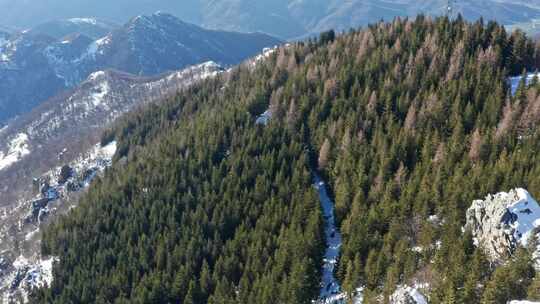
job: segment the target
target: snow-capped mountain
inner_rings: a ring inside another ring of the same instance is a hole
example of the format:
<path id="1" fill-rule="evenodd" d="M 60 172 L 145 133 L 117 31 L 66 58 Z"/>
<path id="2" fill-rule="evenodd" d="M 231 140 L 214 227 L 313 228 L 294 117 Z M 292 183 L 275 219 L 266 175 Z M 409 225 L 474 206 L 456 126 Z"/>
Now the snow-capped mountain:
<path id="1" fill-rule="evenodd" d="M 293 38 L 317 33 L 331 28 L 344 30 L 384 19 L 388 21 L 397 16 L 413 16 L 419 13 L 438 15 L 446 13 L 446 0 L 426 0 L 422 1 L 408 0 L 260 0 L 185 0 L 181 1 L 155 0 L 151 2 L 140 0 L 93 1 L 91 6 L 82 0 L 70 0 L 24 1 L 0 0 L 0 7 L 6 9 L 0 11 L 0 20 L 8 24 L 18 26 L 33 26 L 43 20 L 67 18 L 79 15 L 83 12 L 102 18 L 122 22 L 135 15 L 153 12 L 158 9 L 173 13 L 183 19 L 201 26 L 218 29 L 241 31 L 262 31 L 282 38 Z M 540 7 L 538 1 L 507 0 L 470 0 L 466 1 L 456 1 L 456 10 L 471 20 L 481 16 L 486 19 L 495 19 L 507 25 L 516 24 L 526 26 L 539 17 Z"/>
<path id="2" fill-rule="evenodd" d="M 149 75 L 178 68 L 195 62 L 214 61 L 224 65 L 235 64 L 259 52 L 265 47 L 276 45 L 279 41 L 267 35 L 258 33 L 248 34 L 207 30 L 180 20 L 172 15 L 159 12 L 150 16 L 139 16 L 134 18 L 124 26 L 90 45 L 85 59 L 93 61 L 100 66 L 107 66 L 135 74 Z"/>
<path id="3" fill-rule="evenodd" d="M 93 39 L 97 39 L 106 35 L 113 30 L 119 27 L 117 24 L 107 21 L 95 18 L 71 18 L 69 19 L 63 19 L 46 22 L 38 25 L 28 30 L 29 33 L 47 35 L 57 39 L 60 39 L 76 33 L 89 37 Z"/>
<path id="4" fill-rule="evenodd" d="M 137 107 L 166 97 L 194 83 L 219 74 L 223 69 L 213 61 L 154 77 L 143 77 L 113 70 L 100 71 L 90 74 L 85 81 L 69 92 L 55 96 L 32 111 L 11 121 L 8 126 L 0 129 L 0 290 L 3 303 L 24 299 L 29 288 L 39 286 L 51 280 L 50 266 L 54 257 L 43 257 L 39 255 L 40 229 L 50 218 L 67 212 L 76 202 L 76 198 L 90 183 L 94 177 L 102 173 L 110 164 L 116 149 L 115 141 L 101 147 L 100 140 L 101 133 L 123 114 Z"/>
<path id="5" fill-rule="evenodd" d="M 13 116 L 26 112 L 47 99 L 64 90 L 74 87 L 96 70 L 115 69 L 137 75 L 156 75 L 206 61 L 213 61 L 223 65 L 235 64 L 259 52 L 265 47 L 280 44 L 279 40 L 264 34 L 246 34 L 208 30 L 183 22 L 169 14 L 157 13 L 149 16 L 137 16 L 123 26 L 97 39 L 92 39 L 84 29 L 99 27 L 100 22 L 94 19 L 71 19 L 67 24 L 75 24 L 74 29 L 79 31 L 64 30 L 61 34 L 67 34 L 58 39 L 51 36 L 54 30 L 28 30 L 9 36 L 4 43 L 0 43 L 0 110 L 0 124 Z"/>

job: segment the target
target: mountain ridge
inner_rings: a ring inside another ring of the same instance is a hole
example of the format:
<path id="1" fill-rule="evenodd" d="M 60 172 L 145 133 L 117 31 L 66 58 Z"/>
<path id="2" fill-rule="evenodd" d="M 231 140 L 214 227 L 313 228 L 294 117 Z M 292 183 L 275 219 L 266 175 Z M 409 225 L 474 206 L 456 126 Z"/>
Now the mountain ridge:
<path id="1" fill-rule="evenodd" d="M 438 16 L 446 14 L 446 0 L 413 1 L 409 0 L 333 0 L 329 1 L 313 0 L 308 1 L 294 0 L 280 0 L 251 2 L 246 0 L 191 0 L 178 3 L 162 0 L 153 2 L 151 6 L 147 2 L 122 0 L 113 2 L 97 1 L 90 7 L 79 1 L 50 0 L 30 7 L 28 2 L 22 1 L 10 5 L 0 2 L 0 6 L 4 5 L 8 8 L 2 16 L 8 22 L 24 27 L 35 25 L 36 20 L 50 20 L 75 17 L 79 17 L 83 12 L 120 23 L 124 23 L 134 15 L 147 14 L 160 10 L 172 13 L 188 21 L 207 28 L 231 30 L 245 32 L 260 31 L 285 39 L 291 39 L 308 36 L 332 29 L 342 31 L 376 22 L 382 19 L 389 21 L 398 16 L 402 17 L 423 14 Z M 456 2 L 455 10 L 462 13 L 467 20 L 475 20 L 480 16 L 489 19 L 495 19 L 506 25 L 516 24 L 533 31 L 530 25 L 540 15 L 540 5 L 530 1 L 512 0 L 467 0 Z M 17 20 L 12 16 L 18 16 Z"/>
<path id="2" fill-rule="evenodd" d="M 24 299 L 30 290 L 50 281 L 52 275 L 50 267 L 51 259 L 43 259 L 39 253 L 40 231 L 52 221 L 76 206 L 78 197 L 86 191 L 92 181 L 103 173 L 110 166 L 116 150 L 115 143 L 107 142 L 102 145 L 101 134 L 130 110 L 151 106 L 204 79 L 217 76 L 224 69 L 211 61 L 181 70 L 150 77 L 143 77 L 113 70 L 94 72 L 82 83 L 75 88 L 52 98 L 30 112 L 11 120 L 9 125 L 0 130 L 0 217 L 3 221 L 0 226 L 0 299 L 6 303 L 17 302 L 20 298 Z"/>
<path id="3" fill-rule="evenodd" d="M 121 70 L 129 73 L 141 75 L 154 75 L 183 68 L 190 65 L 208 61 L 215 61 L 223 65 L 235 64 L 258 53 L 265 47 L 271 47 L 282 42 L 265 34 L 246 34 L 207 30 L 181 21 L 173 16 L 166 14 L 136 17 L 123 26 L 114 29 L 105 36 L 95 39 L 75 31 L 71 36 L 62 36 L 57 39 L 44 34 L 39 30 L 33 31 L 29 30 L 14 34 L 0 44 L 0 88 L 3 93 L 0 96 L 0 122 L 5 123 L 9 118 L 29 110 L 40 103 L 62 91 L 73 87 L 86 78 L 92 72 L 108 68 Z"/>
<path id="4" fill-rule="evenodd" d="M 182 92 L 156 107 L 132 113 L 128 119 L 120 122 L 104 137 L 117 143 L 116 164 L 84 195 L 78 208 L 44 231 L 42 253 L 59 258 L 51 288 L 41 288 L 33 298 L 38 303 L 90 302 L 104 300 L 124 302 L 243 303 L 308 303 L 361 298 L 368 303 L 410 301 L 437 303 L 506 303 L 512 300 L 538 297 L 539 280 L 529 248 L 520 247 L 500 265 L 490 264 L 482 247 L 475 245 L 473 232 L 465 227 L 467 210 L 476 199 L 513 188 L 526 188 L 532 196 L 539 197 L 540 91 L 538 82 L 523 82 L 513 91 L 509 77 L 540 67 L 538 46 L 522 32 L 508 33 L 499 23 L 419 16 L 414 19 L 400 18 L 343 34 L 323 33 L 319 39 L 282 46 L 262 56 L 256 65 L 243 65 Z M 321 204 L 317 191 L 328 190 L 334 203 Z M 316 175 L 324 181 L 324 190 L 313 185 Z M 334 206 L 333 215 L 320 209 Z"/>

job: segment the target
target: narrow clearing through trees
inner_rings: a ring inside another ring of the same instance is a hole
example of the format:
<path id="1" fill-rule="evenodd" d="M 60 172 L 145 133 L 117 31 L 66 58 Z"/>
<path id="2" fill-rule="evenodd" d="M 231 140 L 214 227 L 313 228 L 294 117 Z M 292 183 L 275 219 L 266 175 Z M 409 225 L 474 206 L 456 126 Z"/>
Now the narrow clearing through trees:
<path id="1" fill-rule="evenodd" d="M 341 235 L 335 225 L 334 209 L 334 205 L 327 193 L 326 184 L 318 174 L 314 172 L 314 186 L 318 191 L 321 205 L 325 222 L 325 227 L 326 249 L 324 257 L 324 261 L 321 287 L 319 299 L 316 303 L 323 304 L 338 304 L 345 303 L 345 296 L 341 291 L 340 285 L 334 274 L 334 270 L 337 264 L 337 261 L 342 243 Z"/>

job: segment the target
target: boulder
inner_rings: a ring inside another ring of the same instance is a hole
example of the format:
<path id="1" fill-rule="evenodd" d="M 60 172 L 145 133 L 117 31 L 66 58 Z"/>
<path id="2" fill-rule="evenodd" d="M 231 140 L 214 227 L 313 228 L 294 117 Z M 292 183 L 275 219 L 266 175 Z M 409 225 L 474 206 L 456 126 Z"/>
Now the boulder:
<path id="1" fill-rule="evenodd" d="M 494 195 L 489 195 L 483 200 L 475 200 L 466 213 L 466 229 L 470 229 L 474 238 L 476 245 L 483 247 L 488 258 L 493 262 L 499 262 L 513 253 L 518 246 L 527 246 L 528 242 L 537 234 L 537 227 L 540 226 L 540 206 L 525 189 L 518 188 L 508 192 L 501 192 Z"/>
<path id="2" fill-rule="evenodd" d="M 29 212 L 25 218 L 25 223 L 35 223 L 39 221 L 41 211 L 46 208 L 50 200 L 47 198 L 42 198 L 44 199 L 39 199 L 31 202 L 31 208 Z"/>
<path id="3" fill-rule="evenodd" d="M 390 297 L 390 304 L 428 304 L 426 297 L 416 288 L 411 287 L 406 285 L 400 285 L 396 290 Z"/>

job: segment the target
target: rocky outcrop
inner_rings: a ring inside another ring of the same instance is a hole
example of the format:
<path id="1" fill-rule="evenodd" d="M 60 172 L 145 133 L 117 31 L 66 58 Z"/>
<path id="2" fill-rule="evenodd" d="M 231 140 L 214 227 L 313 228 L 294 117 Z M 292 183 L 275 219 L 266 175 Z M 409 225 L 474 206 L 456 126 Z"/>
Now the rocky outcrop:
<path id="1" fill-rule="evenodd" d="M 53 257 L 45 258 L 41 257 L 35 262 L 30 261 L 23 256 L 19 256 L 13 263 L 13 272 L 3 281 L 8 282 L 8 288 L 1 295 L 0 300 L 4 303 L 8 304 L 13 303 L 28 302 L 28 294 L 32 289 L 50 285 L 53 279 L 52 272 L 53 263 L 58 262 L 57 258 Z"/>
<path id="2" fill-rule="evenodd" d="M 409 287 L 411 286 L 402 285 L 397 288 L 395 292 L 391 295 L 390 300 L 390 304 L 427 304 L 426 298 L 417 288 Z"/>
<path id="3" fill-rule="evenodd" d="M 498 262 L 502 259 L 512 254 L 518 246 L 527 246 L 529 240 L 538 233 L 536 227 L 540 226 L 540 207 L 538 204 L 526 190 L 518 188 L 507 192 L 501 192 L 494 195 L 489 195 L 483 200 L 475 200 L 467 211 L 466 216 L 466 229 L 470 229 L 473 235 L 476 245 L 483 247 L 487 255 L 492 262 Z"/>
<path id="4" fill-rule="evenodd" d="M 104 146 L 97 144 L 93 149 L 66 165 L 60 166 L 33 180 L 33 186 L 37 193 L 35 198 L 29 201 L 22 201 L 20 205 L 5 211 L 0 220 L 4 220 L 0 226 L 0 246 L 4 246 L 4 250 L 0 252 L 0 303 L 21 303 L 26 302 L 28 293 L 31 289 L 51 283 L 52 277 L 52 265 L 55 259 L 42 257 L 39 253 L 40 231 L 41 224 L 60 214 L 64 214 L 77 202 L 70 197 L 77 197 L 77 191 L 82 191 L 88 187 L 92 180 L 112 165 L 112 158 L 116 151 L 116 143 L 114 141 Z M 20 221 L 18 211 L 25 213 Z M 8 245 L 8 241 L 15 243 Z"/>
<path id="5" fill-rule="evenodd" d="M 35 200 L 31 202 L 31 207 L 25 219 L 25 223 L 27 224 L 32 223 L 36 223 L 42 220 L 45 214 L 43 212 L 46 208 L 50 200 L 51 199 L 44 197 L 46 198 L 40 198 Z"/>

